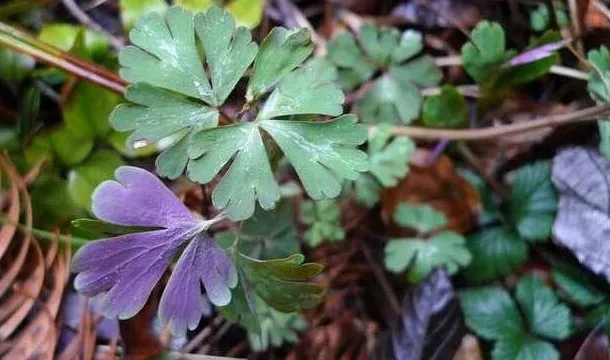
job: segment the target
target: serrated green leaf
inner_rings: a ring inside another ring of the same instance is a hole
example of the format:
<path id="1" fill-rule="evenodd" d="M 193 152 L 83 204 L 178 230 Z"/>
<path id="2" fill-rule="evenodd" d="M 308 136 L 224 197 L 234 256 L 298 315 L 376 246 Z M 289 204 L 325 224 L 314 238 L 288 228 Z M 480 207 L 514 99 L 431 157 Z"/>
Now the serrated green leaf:
<path id="1" fill-rule="evenodd" d="M 308 29 L 299 29 L 289 30 L 277 27 L 272 30 L 267 36 L 261 45 L 254 63 L 253 73 L 249 82 L 246 97 L 249 102 L 265 93 L 279 81 L 284 76 L 301 64 L 311 53 L 313 49 L 313 46 Z"/>
<path id="2" fill-rule="evenodd" d="M 507 275 L 517 267 L 522 264 L 527 260 L 528 250 L 526 243 L 516 234 L 512 231 L 502 226 L 484 229 L 467 237 L 467 246 L 472 255 L 473 259 L 468 267 L 464 271 L 465 276 L 471 281 L 481 283 L 502 276 Z"/>
<path id="3" fill-rule="evenodd" d="M 540 241 L 548 239 L 550 236 L 557 206 L 557 197 L 551 181 L 551 163 L 542 161 L 527 165 L 519 169 L 512 184 L 511 195 L 509 203 L 510 211 L 510 218 L 516 226 L 520 236 L 529 241 Z"/>
<path id="4" fill-rule="evenodd" d="M 370 166 L 370 171 L 381 184 L 387 188 L 396 186 L 399 181 L 407 175 L 409 162 L 415 151 L 415 145 L 411 139 L 405 136 L 398 136 L 391 140 L 391 135 L 389 127 L 380 127 L 376 131 L 369 135 L 369 141 L 368 150 Z"/>
<path id="5" fill-rule="evenodd" d="M 499 69 L 500 65 L 504 61 L 506 48 L 504 31 L 498 23 L 486 21 L 480 21 L 471 33 L 471 40 L 463 46 L 461 50 L 462 58 L 465 70 L 479 83 L 483 83 L 489 81 Z"/>
<path id="6" fill-rule="evenodd" d="M 86 162 L 71 170 L 68 175 L 68 190 L 75 204 L 84 209 L 90 210 L 91 206 L 91 197 L 96 187 L 103 181 L 114 178 L 115 169 L 124 164 L 121 158 L 114 152 L 105 150 L 101 150 L 93 154 Z"/>
<path id="7" fill-rule="evenodd" d="M 368 61 L 356 42 L 353 35 L 348 32 L 342 32 L 327 44 L 327 57 L 338 69 L 338 81 L 342 88 L 349 90 L 358 85 L 371 78 L 375 71 L 375 66 Z"/>
<path id="8" fill-rule="evenodd" d="M 257 208 L 253 216 L 243 223 L 241 231 L 239 235 L 239 251 L 249 256 L 257 258 L 266 259 L 284 257 L 301 251 L 297 236 L 296 230 L 293 223 L 293 216 L 292 204 L 288 201 L 281 201 L 275 209 L 269 211 L 265 211 L 261 208 Z M 216 234 L 216 241 L 224 248 L 229 248 L 237 238 L 236 234 L 229 232 L 224 232 Z"/>
<path id="9" fill-rule="evenodd" d="M 250 31 L 243 27 L 236 28 L 234 18 L 221 8 L 214 6 L 204 14 L 200 13 L 195 16 L 195 29 L 203 44 L 203 48 L 211 77 L 211 83 L 214 93 L 214 99 L 211 105 L 218 106 L 224 102 L 255 57 L 257 52 L 257 45 L 252 41 Z"/>
<path id="10" fill-rule="evenodd" d="M 447 220 L 445 214 L 436 210 L 429 205 L 425 204 L 414 204 L 405 202 L 401 202 L 396 208 L 394 212 L 393 219 L 399 226 L 412 228 L 421 233 L 428 233 L 443 227 L 447 224 Z"/>
<path id="11" fill-rule="evenodd" d="M 559 302 L 554 292 L 549 288 L 538 278 L 532 275 L 523 278 L 518 282 L 515 295 L 528 322 L 530 330 L 537 335 L 548 338 L 558 340 L 562 340 L 568 337 L 571 332 L 571 317 L 569 308 L 563 304 Z"/>
<path id="12" fill-rule="evenodd" d="M 254 212 L 255 203 L 256 199 L 264 210 L 270 210 L 280 198 L 279 187 L 274 179 L 261 136 L 256 123 L 246 123 L 239 125 L 231 125 L 200 132 L 193 135 L 189 152 L 191 159 L 188 169 L 188 174 L 191 179 L 203 184 L 210 182 L 232 158 L 229 169 L 214 190 L 212 200 L 215 207 L 225 208 L 230 218 L 235 221 L 249 218 Z"/>
<path id="13" fill-rule="evenodd" d="M 352 115 L 345 115 L 329 121 L 317 122 L 267 120 L 260 122 L 260 127 L 272 137 L 284 153 L 295 169 L 305 189 L 310 197 L 315 200 L 337 197 L 341 191 L 342 179 L 355 180 L 361 172 L 368 170 L 368 163 L 366 154 L 355 147 L 366 141 L 367 134 L 365 128 L 357 124 L 357 118 Z"/>
<path id="14" fill-rule="evenodd" d="M 461 306 L 465 316 L 467 325 L 478 335 L 483 338 L 489 340 L 499 340 L 522 334 L 525 330 L 522 319 L 516 306 L 508 293 L 501 288 L 489 287 L 465 290 L 460 293 Z"/>
<path id="15" fill-rule="evenodd" d="M 334 83 L 337 77 L 337 72 L 322 59 L 318 59 L 308 62 L 305 66 L 286 75 L 266 101 L 257 118 L 261 120 L 290 115 L 317 114 L 334 116 L 342 114 L 343 93 Z"/>
<path id="16" fill-rule="evenodd" d="M 310 281 L 319 274 L 323 268 L 322 264 L 312 263 L 303 263 L 304 255 L 296 254 L 286 258 L 263 261 L 251 258 L 242 254 L 236 254 L 237 264 L 245 275 L 252 290 L 268 304 L 277 310 L 285 312 L 299 311 L 317 306 L 321 300 L 326 290 L 324 286 L 313 283 Z"/>
<path id="17" fill-rule="evenodd" d="M 493 360 L 559 360 L 559 353 L 551 343 L 531 337 L 526 334 L 516 334 L 510 337 L 502 339 L 495 344 L 492 354 Z"/>
<path id="18" fill-rule="evenodd" d="M 178 141 L 169 149 L 164 152 L 157 160 L 157 168 L 160 174 L 172 178 L 178 177 L 183 171 L 189 158 L 185 148 L 186 143 L 191 134 L 201 129 L 216 126 L 218 122 L 218 114 L 217 110 L 174 95 L 169 92 L 156 88 L 145 83 L 139 83 L 128 87 L 124 97 L 131 102 L 118 105 L 110 116 L 110 122 L 113 128 L 118 131 L 135 131 L 128 137 L 127 146 L 133 148 L 135 142 L 144 140 L 147 144 L 151 144 L 171 135 L 181 133 L 183 141 Z M 175 153 L 170 153 L 174 147 Z"/>
<path id="19" fill-rule="evenodd" d="M 123 24 L 124 29 L 129 30 L 133 27 L 137 20 L 144 15 L 154 12 L 161 14 L 165 13 L 168 7 L 164 0 L 120 0 L 119 3 L 121 19 Z"/>
<path id="20" fill-rule="evenodd" d="M 608 296 L 591 284 L 585 277 L 580 274 L 574 273 L 569 273 L 566 271 L 558 269 L 554 269 L 551 273 L 553 279 L 557 286 L 565 292 L 570 300 L 579 306 L 584 308 L 599 304 L 604 301 Z"/>
<path id="21" fill-rule="evenodd" d="M 454 86 L 446 85 L 441 88 L 441 94 L 429 97 L 423 102 L 422 116 L 422 120 L 427 127 L 438 128 L 457 128 L 462 127 L 467 124 L 468 118 L 468 109 L 464 98 Z"/>
<path id="22" fill-rule="evenodd" d="M 307 200 L 302 202 L 300 216 L 302 222 L 309 226 L 305 232 L 304 237 L 307 242 L 311 247 L 315 247 L 326 241 L 340 241 L 345 239 L 345 233 L 341 225 L 341 210 L 335 202 L 330 200 L 314 201 Z"/>
<path id="23" fill-rule="evenodd" d="M 148 84 L 202 100 L 209 104 L 215 104 L 214 94 L 205 73 L 195 40 L 193 14 L 180 8 L 172 7 L 167 12 L 165 17 L 155 12 L 146 15 L 139 18 L 134 28 L 130 33 L 130 38 L 133 44 L 122 49 L 119 55 L 120 71 L 120 76 L 131 83 L 144 82 Z"/>
<path id="24" fill-rule="evenodd" d="M 400 273 L 408 269 L 407 278 L 412 282 L 418 282 L 422 280 L 431 272 L 436 268 L 440 266 L 444 267 L 449 274 L 454 274 L 459 268 L 468 265 L 471 259 L 471 255 L 465 246 L 465 239 L 460 234 L 450 231 L 446 231 L 434 235 L 430 240 L 410 239 L 395 239 L 388 242 L 385 248 L 385 266 L 388 270 L 396 273 Z"/>

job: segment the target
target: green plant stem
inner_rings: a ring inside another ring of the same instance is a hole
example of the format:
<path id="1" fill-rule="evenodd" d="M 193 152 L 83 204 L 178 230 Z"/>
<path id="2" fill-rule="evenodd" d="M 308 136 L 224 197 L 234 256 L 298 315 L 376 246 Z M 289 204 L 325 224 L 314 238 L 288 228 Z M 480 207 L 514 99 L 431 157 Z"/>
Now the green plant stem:
<path id="1" fill-rule="evenodd" d="M 60 243 L 66 245 L 70 244 L 72 246 L 79 247 L 87 244 L 90 240 L 82 238 L 66 235 L 58 234 L 51 232 L 34 228 L 28 229 L 25 225 L 18 223 L 12 221 L 3 216 L 0 216 L 0 224 L 8 224 L 16 226 L 18 229 L 24 233 L 33 235 L 40 239 L 50 242 L 58 239 Z"/>
<path id="2" fill-rule="evenodd" d="M 125 90 L 126 83 L 114 73 L 97 65 L 84 61 L 39 40 L 22 31 L 0 22 L 0 45 L 11 49 L 15 51 L 27 54 L 39 61 L 60 69 L 83 80 L 91 82 L 113 91 L 121 93 Z"/>

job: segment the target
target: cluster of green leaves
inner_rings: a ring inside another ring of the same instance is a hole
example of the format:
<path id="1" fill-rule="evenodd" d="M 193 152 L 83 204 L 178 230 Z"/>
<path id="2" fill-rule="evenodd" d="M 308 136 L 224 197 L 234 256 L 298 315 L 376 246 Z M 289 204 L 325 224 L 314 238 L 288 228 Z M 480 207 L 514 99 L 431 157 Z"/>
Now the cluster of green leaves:
<path id="1" fill-rule="evenodd" d="M 540 3 L 535 9 L 530 12 L 529 16 L 530 22 L 530 26 L 534 31 L 541 32 L 545 31 L 551 27 L 551 13 L 549 9 L 548 4 Z M 564 9 L 558 8 L 556 7 L 557 3 L 553 3 L 555 19 L 560 27 L 565 27 L 569 25 L 569 21 L 567 13 Z"/>
<path id="2" fill-rule="evenodd" d="M 588 56 L 588 60 L 593 69 L 591 76 L 588 82 L 588 88 L 591 98 L 598 104 L 605 104 L 610 103 L 610 78 L 608 74 L 610 70 L 610 53 L 606 47 L 603 46 L 598 49 L 589 51 Z M 599 143 L 600 152 L 610 159 L 610 119 L 604 118 L 598 121 L 598 125 L 600 137 L 600 145 Z"/>
<path id="3" fill-rule="evenodd" d="M 471 34 L 471 40 L 462 47 L 461 53 L 464 69 L 476 82 L 480 84 L 485 95 L 489 95 L 501 88 L 518 85 L 532 81 L 546 74 L 552 66 L 558 62 L 559 58 L 558 53 L 547 57 L 515 67 L 505 66 L 507 61 L 516 55 L 516 51 L 507 49 L 504 30 L 497 22 L 481 21 L 474 29 Z M 559 40 L 561 36 L 554 32 L 547 32 L 538 39 L 533 39 L 527 50 L 543 44 Z"/>
<path id="4" fill-rule="evenodd" d="M 472 257 L 466 246 L 466 240 L 461 234 L 447 230 L 442 230 L 447 224 L 447 220 L 444 214 L 427 205 L 422 205 L 406 203 L 400 203 L 395 210 L 393 219 L 401 227 L 412 229 L 416 231 L 416 237 L 391 239 L 385 246 L 385 266 L 389 271 L 397 273 L 407 272 L 407 277 L 410 282 L 418 282 L 426 278 L 428 274 L 438 267 L 442 267 L 450 274 L 456 273 L 459 268 L 468 265 Z"/>
<path id="5" fill-rule="evenodd" d="M 479 221 L 484 228 L 480 231 L 468 236 L 467 245 L 474 258 L 463 274 L 471 281 L 479 283 L 484 282 L 506 275 L 526 261 L 528 252 L 528 243 L 547 241 L 550 237 L 557 206 L 557 196 L 551 181 L 551 163 L 541 161 L 523 167 L 517 170 L 513 180 L 509 199 L 503 206 L 499 206 L 491 191 L 485 185 L 481 179 L 468 172 L 463 173 L 467 179 L 478 188 L 482 200 L 483 210 Z M 502 207 L 507 209 L 506 215 L 501 211 Z"/>
<path id="6" fill-rule="evenodd" d="M 462 291 L 460 295 L 461 304 L 465 315 L 467 325 L 481 337 L 494 342 L 492 356 L 494 360 L 513 360 L 540 359 L 559 360 L 560 354 L 549 340 L 563 340 L 570 336 L 572 331 L 572 322 L 570 310 L 567 306 L 560 302 L 554 292 L 539 279 L 532 274 L 519 279 L 515 292 L 516 304 L 505 289 L 498 287 L 488 287 Z"/>
<path id="7" fill-rule="evenodd" d="M 398 29 L 368 25 L 360 27 L 358 39 L 350 33 L 344 32 L 328 43 L 328 52 L 327 57 L 338 69 L 340 82 L 344 89 L 350 89 L 369 81 L 365 93 L 355 106 L 363 122 L 372 123 L 407 124 L 419 117 L 423 97 L 420 92 L 421 88 L 438 85 L 443 74 L 436 66 L 432 57 L 420 54 L 423 48 L 422 34 L 413 30 L 408 30 L 401 33 Z M 377 72 L 381 75 L 373 78 Z"/>
<path id="8" fill-rule="evenodd" d="M 300 220 L 309 227 L 304 234 L 305 241 L 312 247 L 316 247 L 325 241 L 342 241 L 345 237 L 345 233 L 341 225 L 341 209 L 335 201 L 329 200 L 316 201 L 306 200 L 301 203 Z"/>
<path id="9" fill-rule="evenodd" d="M 264 351 L 272 347 L 280 347 L 285 344 L 295 344 L 298 340 L 298 333 L 302 331 L 308 326 L 303 316 L 298 313 L 286 313 L 278 311 L 268 306 L 264 302 L 257 302 L 258 315 L 260 319 L 260 333 L 249 332 L 248 336 L 250 345 L 254 351 L 259 352 Z"/>
<path id="10" fill-rule="evenodd" d="M 128 87 L 126 97 L 130 102 L 118 106 L 111 115 L 111 125 L 118 131 L 134 131 L 129 137 L 129 143 L 141 141 L 152 143 L 171 136 L 175 137 L 175 142 L 157 158 L 157 170 L 162 175 L 175 179 L 187 168 L 190 179 L 202 184 L 209 183 L 226 169 L 212 195 L 213 205 L 225 209 L 231 220 L 245 220 L 254 213 L 256 201 L 265 211 L 273 208 L 280 197 L 279 187 L 273 176 L 274 161 L 267 154 L 280 149 L 295 169 L 308 195 L 315 200 L 334 198 L 340 194 L 342 180 L 353 180 L 369 167 L 366 154 L 355 148 L 366 140 L 366 131 L 351 114 L 326 121 L 313 121 L 309 115 L 337 116 L 342 113 L 343 94 L 335 84 L 337 72 L 321 58 L 302 64 L 313 50 L 308 30 L 273 29 L 259 47 L 251 39 L 250 32 L 244 27 L 236 27 L 233 17 L 219 7 L 212 7 L 205 13 L 195 15 L 183 9 L 171 7 L 164 17 L 155 12 L 140 18 L 131 32 L 132 45 L 122 50 L 119 57 L 121 76 L 133 84 Z M 252 63 L 252 72 L 247 85 L 243 117 L 231 125 L 218 126 L 219 108 L 227 99 Z M 254 121 L 247 121 L 247 114 L 253 114 Z M 199 44 L 203 49 L 203 55 L 199 51 Z"/>

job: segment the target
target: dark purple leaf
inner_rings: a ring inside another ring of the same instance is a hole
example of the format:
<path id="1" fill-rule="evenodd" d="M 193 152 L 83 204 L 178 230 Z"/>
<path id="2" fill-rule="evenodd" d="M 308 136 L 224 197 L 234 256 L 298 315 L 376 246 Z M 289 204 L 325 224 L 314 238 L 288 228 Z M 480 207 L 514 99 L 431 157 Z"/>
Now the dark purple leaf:
<path id="1" fill-rule="evenodd" d="M 176 273 L 171 278 L 166 291 L 171 294 L 172 301 L 163 301 L 160 310 L 176 335 L 187 328 L 194 328 L 202 314 L 209 313 L 209 305 L 200 290 L 199 281 L 203 282 L 212 302 L 218 305 L 226 305 L 230 300 L 230 292 L 227 288 L 236 286 L 234 266 L 214 241 L 200 234 L 214 223 L 216 219 L 207 221 L 196 218 L 159 179 L 147 171 L 134 167 L 123 166 L 116 170 L 116 181 L 106 181 L 99 185 L 93 195 L 92 211 L 101 220 L 115 225 L 157 227 L 162 229 L 122 235 L 95 241 L 81 247 L 74 257 L 72 271 L 79 273 L 75 280 L 75 287 L 81 294 L 98 297 L 101 304 L 100 310 L 106 317 L 130 318 L 140 311 L 176 253 L 183 244 L 195 238 L 187 247 L 176 268 Z"/>
<path id="2" fill-rule="evenodd" d="M 382 335 L 377 345 L 374 355 L 374 359 L 381 360 L 391 359 L 404 360 L 432 360 L 451 359 L 459 347 L 461 340 L 466 333 L 466 329 L 459 303 L 449 278 L 443 270 L 436 270 L 423 282 L 419 284 L 406 294 L 403 300 L 401 317 L 392 329 Z"/>

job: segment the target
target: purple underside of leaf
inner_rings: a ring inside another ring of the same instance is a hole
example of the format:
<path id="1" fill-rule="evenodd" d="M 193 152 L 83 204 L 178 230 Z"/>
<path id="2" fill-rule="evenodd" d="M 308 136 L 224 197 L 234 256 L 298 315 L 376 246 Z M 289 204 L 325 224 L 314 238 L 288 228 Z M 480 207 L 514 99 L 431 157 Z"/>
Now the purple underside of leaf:
<path id="1" fill-rule="evenodd" d="M 198 220 L 156 176 L 142 169 L 124 166 L 115 172 L 116 181 L 104 181 L 93 194 L 93 211 L 98 218 L 107 222 L 120 225 L 161 227 L 161 230 L 133 233 L 94 241 L 80 248 L 73 258 L 72 270 L 78 273 L 75 280 L 75 287 L 82 294 L 93 297 L 100 301 L 100 310 L 107 317 L 125 319 L 133 316 L 140 311 L 175 255 L 186 242 L 192 239 L 181 257 L 162 297 L 161 311 L 163 320 L 170 324 L 174 333 L 184 333 L 187 327 L 194 329 L 203 313 L 210 313 L 210 306 L 201 289 L 202 282 L 211 301 L 217 305 L 227 305 L 231 298 L 230 287 L 236 286 L 237 278 L 234 266 L 222 250 L 216 246 L 215 240 L 201 233 L 206 227 L 202 221 Z"/>
<path id="2" fill-rule="evenodd" d="M 218 306 L 227 305 L 231 299 L 231 289 L 237 285 L 237 273 L 234 266 L 223 250 L 218 247 L 213 238 L 200 234 L 188 245 L 177 264 L 169 280 L 160 302 L 160 316 L 163 322 L 168 324 L 174 334 L 184 334 L 187 328 L 192 330 L 197 326 L 202 314 L 207 315 L 211 312 L 210 306 L 201 291 L 201 282 L 205 288 L 207 295 L 211 302 Z"/>
<path id="3" fill-rule="evenodd" d="M 507 62 L 505 63 L 503 67 L 512 67 L 527 64 L 547 57 L 552 55 L 552 53 L 562 48 L 571 41 L 569 40 L 563 40 L 555 42 L 546 44 L 543 45 L 524 52 L 512 58 Z"/>

